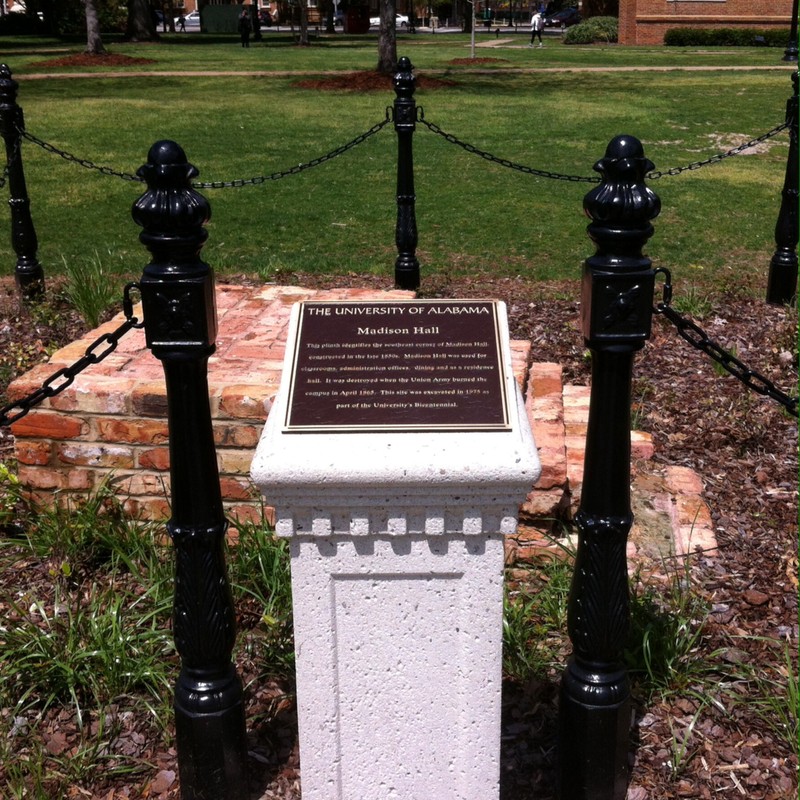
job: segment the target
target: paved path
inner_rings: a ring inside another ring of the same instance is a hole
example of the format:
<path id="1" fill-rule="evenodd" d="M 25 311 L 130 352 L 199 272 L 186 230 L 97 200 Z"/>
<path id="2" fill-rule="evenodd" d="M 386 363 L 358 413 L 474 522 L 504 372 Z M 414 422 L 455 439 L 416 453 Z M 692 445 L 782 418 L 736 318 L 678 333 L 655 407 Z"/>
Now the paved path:
<path id="1" fill-rule="evenodd" d="M 724 71 L 735 72 L 758 71 L 792 71 L 796 69 L 796 64 L 789 63 L 763 66 L 615 66 L 594 67 L 586 66 L 536 67 L 481 69 L 476 68 L 417 70 L 417 73 L 432 75 L 445 74 L 451 75 L 456 74 L 508 74 L 581 72 L 588 73 L 637 72 L 703 72 Z M 67 79 L 173 77 L 187 78 L 200 77 L 239 77 L 281 78 L 290 77 L 347 74 L 354 70 L 243 71 L 210 70 L 206 71 L 153 71 L 80 72 L 29 74 L 14 74 L 14 80 Z"/>

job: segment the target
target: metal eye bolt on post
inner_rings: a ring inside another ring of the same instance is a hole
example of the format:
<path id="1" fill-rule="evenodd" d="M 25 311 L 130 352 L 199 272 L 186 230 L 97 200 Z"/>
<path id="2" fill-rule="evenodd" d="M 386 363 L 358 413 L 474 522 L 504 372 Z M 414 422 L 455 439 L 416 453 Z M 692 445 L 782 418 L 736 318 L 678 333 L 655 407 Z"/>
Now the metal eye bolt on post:
<path id="1" fill-rule="evenodd" d="M 168 408 L 172 517 L 166 526 L 175 546 L 174 638 L 182 661 L 174 701 L 182 800 L 243 800 L 248 796 L 246 735 L 241 683 L 230 660 L 235 638 L 234 609 L 226 572 L 224 542 L 227 526 L 223 511 L 208 392 L 208 358 L 215 351 L 216 319 L 213 271 L 199 257 L 208 234 L 203 225 L 210 216 L 210 205 L 190 184 L 198 172 L 175 142 L 159 141 L 148 151 L 148 162 L 137 171 L 149 188 L 132 206 L 133 220 L 143 228 L 140 239 L 152 255 L 140 282 L 147 345 L 164 366 Z"/>
<path id="2" fill-rule="evenodd" d="M 398 256 L 395 263 L 395 282 L 397 289 L 416 290 L 420 284 L 420 266 L 415 254 L 418 238 L 415 214 L 415 195 L 413 165 L 413 136 L 416 120 L 416 104 L 414 99 L 415 79 L 411 62 L 407 57 L 401 57 L 398 62 L 398 70 L 394 77 L 394 87 L 396 94 L 394 105 L 394 122 L 398 140 L 396 245 L 398 250 Z"/>
<path id="3" fill-rule="evenodd" d="M 1 64 L 0 69 L 0 132 L 5 144 L 7 164 L 7 177 L 10 196 L 11 236 L 12 246 L 16 254 L 15 279 L 22 298 L 27 301 L 35 301 L 43 298 L 45 291 L 45 282 L 43 269 L 37 258 L 38 242 L 30 211 L 30 203 L 24 175 L 21 152 L 21 132 L 24 128 L 23 112 L 16 102 L 18 85 L 12 78 L 12 73 L 7 65 Z"/>
<path id="4" fill-rule="evenodd" d="M 660 213 L 660 200 L 644 183 L 645 176 L 653 167 L 636 137 L 621 135 L 612 140 L 594 168 L 602 177 L 602 182 L 584 197 L 584 210 L 592 221 L 587 230 L 598 251 L 584 263 L 581 301 L 583 336 L 592 356 L 592 381 L 581 504 L 576 519 L 580 534 L 568 609 L 568 628 L 574 651 L 562 678 L 559 718 L 559 795 L 562 800 L 624 800 L 627 790 L 630 717 L 630 687 L 622 656 L 629 625 L 629 605 L 626 546 L 633 519 L 630 498 L 630 415 L 633 359 L 650 336 L 655 272 L 641 250 L 654 231 L 650 221 Z"/>

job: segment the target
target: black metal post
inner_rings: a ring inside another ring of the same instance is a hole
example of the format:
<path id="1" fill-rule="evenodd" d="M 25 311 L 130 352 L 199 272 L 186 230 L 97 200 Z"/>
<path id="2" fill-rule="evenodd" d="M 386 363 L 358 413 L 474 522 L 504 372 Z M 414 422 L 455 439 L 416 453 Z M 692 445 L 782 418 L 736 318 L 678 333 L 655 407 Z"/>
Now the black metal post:
<path id="1" fill-rule="evenodd" d="M 406 57 L 400 57 L 394 79 L 394 87 L 396 94 L 394 105 L 394 123 L 398 141 L 397 182 L 397 204 L 396 245 L 399 253 L 395 263 L 395 284 L 397 288 L 415 290 L 420 286 L 420 266 L 415 254 L 418 240 L 415 212 L 415 198 L 413 163 L 413 136 L 416 120 L 416 106 L 414 95 L 416 81 L 410 59 Z"/>
<path id="2" fill-rule="evenodd" d="M 775 230 L 776 251 L 771 258 L 766 301 L 772 304 L 788 304 L 796 297 L 798 273 L 798 257 L 797 253 L 798 237 L 798 74 L 795 70 L 792 74 L 793 94 L 787 102 L 786 111 L 786 122 L 789 127 L 789 150 L 780 208 Z"/>
<path id="3" fill-rule="evenodd" d="M 174 637 L 182 661 L 174 700 L 182 800 L 244 800 L 247 796 L 247 745 L 241 683 L 230 660 L 235 638 L 234 610 L 226 572 L 224 542 L 227 526 L 223 512 L 209 401 L 207 373 L 208 358 L 215 351 L 216 319 L 213 271 L 199 256 L 208 234 L 203 225 L 211 215 L 208 201 L 191 187 L 191 180 L 199 173 L 176 142 L 159 141 L 148 151 L 148 162 L 137 171 L 149 188 L 132 206 L 133 220 L 143 228 L 140 239 L 152 255 L 140 283 L 147 345 L 163 364 L 166 382 L 169 432 L 172 515 L 167 527 L 176 549 L 174 616 Z"/>
<path id="4" fill-rule="evenodd" d="M 798 0 L 793 0 L 791 23 L 789 40 L 782 60 L 789 62 L 798 62 Z"/>
<path id="5" fill-rule="evenodd" d="M 660 213 L 660 200 L 643 182 L 653 165 L 644 155 L 641 143 L 632 136 L 618 136 L 609 143 L 605 156 L 593 168 L 602 175 L 602 183 L 584 197 L 584 209 L 592 221 L 587 230 L 598 251 L 584 263 L 582 290 L 582 321 L 584 340 L 592 355 L 592 382 L 581 501 L 576 520 L 580 534 L 568 609 L 568 628 L 574 651 L 562 678 L 559 720 L 559 795 L 562 800 L 623 800 L 627 788 L 630 715 L 630 688 L 621 657 L 630 623 L 626 552 L 627 537 L 633 520 L 630 502 L 630 405 L 633 358 L 650 334 L 655 271 L 641 250 L 654 231 L 650 221 Z"/>
<path id="6" fill-rule="evenodd" d="M 23 113 L 17 102 L 18 83 L 12 78 L 11 69 L 3 63 L 0 67 L 0 132 L 5 144 L 10 198 L 11 234 L 12 246 L 17 256 L 15 271 L 15 281 L 23 299 L 29 301 L 41 300 L 45 292 L 45 282 L 43 269 L 37 258 L 38 242 L 30 211 L 30 202 L 27 191 L 22 162 L 20 130 L 24 129 Z"/>

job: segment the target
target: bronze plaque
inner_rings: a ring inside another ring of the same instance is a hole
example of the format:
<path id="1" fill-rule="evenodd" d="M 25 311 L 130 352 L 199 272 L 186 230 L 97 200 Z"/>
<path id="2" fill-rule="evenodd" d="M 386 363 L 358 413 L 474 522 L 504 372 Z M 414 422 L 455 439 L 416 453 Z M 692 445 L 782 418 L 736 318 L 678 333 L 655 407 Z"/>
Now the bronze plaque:
<path id="1" fill-rule="evenodd" d="M 498 302 L 477 300 L 403 300 L 399 301 L 327 302 L 301 302 L 291 374 L 289 401 L 283 430 L 290 432 L 510 430 L 506 379 L 498 330 Z"/>

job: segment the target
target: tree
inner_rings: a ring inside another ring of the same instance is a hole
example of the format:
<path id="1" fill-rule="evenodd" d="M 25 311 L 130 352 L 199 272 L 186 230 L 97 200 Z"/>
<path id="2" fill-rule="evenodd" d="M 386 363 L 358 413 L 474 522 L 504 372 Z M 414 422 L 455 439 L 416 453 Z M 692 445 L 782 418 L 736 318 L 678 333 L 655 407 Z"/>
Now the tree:
<path id="1" fill-rule="evenodd" d="M 84 0 L 87 38 L 86 53 L 92 55 L 101 55 L 107 52 L 102 40 L 100 32 L 100 27 L 95 0 Z"/>
<path id="2" fill-rule="evenodd" d="M 379 73 L 386 74 L 392 74 L 396 70 L 397 62 L 396 29 L 396 0 L 380 0 L 380 26 L 378 46 L 378 63 L 376 68 Z"/>
<path id="3" fill-rule="evenodd" d="M 594 16 L 618 16 L 619 12 L 619 0 L 584 0 L 582 7 L 582 16 L 586 18 Z"/>
<path id="4" fill-rule="evenodd" d="M 154 18 L 151 9 L 147 0 L 129 0 L 128 5 L 128 13 L 126 33 L 126 37 L 132 41 L 153 41 L 159 38 L 155 28 Z"/>

